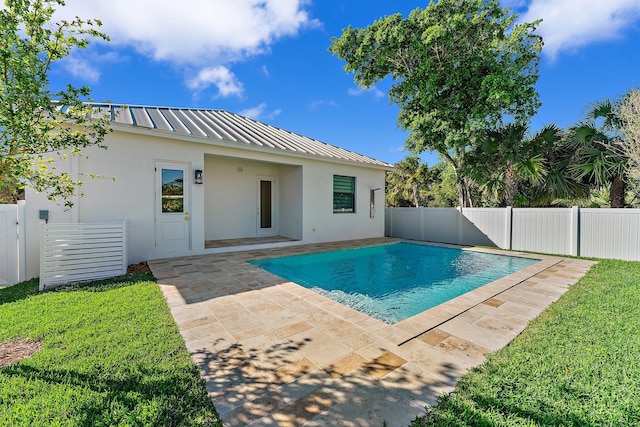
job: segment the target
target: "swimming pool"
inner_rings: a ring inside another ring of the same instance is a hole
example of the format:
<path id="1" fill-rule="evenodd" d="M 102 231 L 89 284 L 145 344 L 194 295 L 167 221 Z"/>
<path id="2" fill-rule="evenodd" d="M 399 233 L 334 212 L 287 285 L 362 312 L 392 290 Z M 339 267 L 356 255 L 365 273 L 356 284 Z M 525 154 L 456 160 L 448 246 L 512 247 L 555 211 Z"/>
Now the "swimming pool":
<path id="1" fill-rule="evenodd" d="M 387 323 L 392 324 L 405 319 L 535 263 L 540 260 L 460 250 L 455 248 L 400 242 L 391 244 L 353 249 L 251 261 L 252 264 Z"/>

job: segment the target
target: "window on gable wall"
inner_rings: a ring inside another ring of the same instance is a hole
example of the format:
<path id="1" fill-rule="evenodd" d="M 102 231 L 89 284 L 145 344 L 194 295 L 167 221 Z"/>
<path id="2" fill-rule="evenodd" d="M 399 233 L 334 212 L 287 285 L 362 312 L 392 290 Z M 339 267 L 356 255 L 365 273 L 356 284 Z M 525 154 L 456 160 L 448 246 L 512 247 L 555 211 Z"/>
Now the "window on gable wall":
<path id="1" fill-rule="evenodd" d="M 355 177 L 334 175 L 333 180 L 333 213 L 355 213 Z"/>

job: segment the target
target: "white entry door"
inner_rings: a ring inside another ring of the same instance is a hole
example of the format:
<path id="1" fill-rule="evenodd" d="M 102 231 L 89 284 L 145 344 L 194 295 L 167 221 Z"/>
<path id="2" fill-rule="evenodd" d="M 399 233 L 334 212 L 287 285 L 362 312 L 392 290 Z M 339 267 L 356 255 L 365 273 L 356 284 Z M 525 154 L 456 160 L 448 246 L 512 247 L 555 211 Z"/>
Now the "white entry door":
<path id="1" fill-rule="evenodd" d="M 273 235 L 277 233 L 277 211 L 276 209 L 277 191 L 275 183 L 275 178 L 269 177 L 259 176 L 257 180 L 257 191 L 258 195 L 257 199 L 257 235 Z"/>
<path id="2" fill-rule="evenodd" d="M 156 252 L 165 252 L 186 251 L 190 249 L 190 218 L 189 211 L 190 207 L 189 192 L 189 164 L 164 162 L 156 162 Z"/>

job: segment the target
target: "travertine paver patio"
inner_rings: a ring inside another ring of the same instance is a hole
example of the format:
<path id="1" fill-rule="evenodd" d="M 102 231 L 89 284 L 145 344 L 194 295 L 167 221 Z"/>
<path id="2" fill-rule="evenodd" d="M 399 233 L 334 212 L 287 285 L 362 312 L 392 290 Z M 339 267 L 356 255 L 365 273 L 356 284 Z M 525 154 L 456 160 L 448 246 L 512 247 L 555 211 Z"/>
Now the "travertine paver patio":
<path id="1" fill-rule="evenodd" d="M 528 322 L 558 298 L 590 268 L 592 261 L 535 255 L 541 261 L 518 272 L 394 325 L 388 325 L 251 265 L 247 260 L 389 243 L 396 240 L 382 238 L 150 261 L 150 266 L 159 283 L 194 361 L 200 367 L 208 392 L 226 426 L 260 425 L 285 426 L 382 426 L 406 426 L 442 393 L 450 392 L 461 375 L 484 360 L 485 355 L 504 346 L 524 329 Z"/>

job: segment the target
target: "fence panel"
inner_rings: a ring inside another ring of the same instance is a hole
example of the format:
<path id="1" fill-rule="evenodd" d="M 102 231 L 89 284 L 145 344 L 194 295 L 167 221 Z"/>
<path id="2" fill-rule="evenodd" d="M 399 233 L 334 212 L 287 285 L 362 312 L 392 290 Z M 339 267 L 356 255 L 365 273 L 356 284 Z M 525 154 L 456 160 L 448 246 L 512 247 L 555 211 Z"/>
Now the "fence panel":
<path id="1" fill-rule="evenodd" d="M 18 241 L 18 205 L 0 204 L 0 286 L 6 286 L 15 284 L 19 281 L 18 250 L 19 250 Z"/>
<path id="2" fill-rule="evenodd" d="M 581 209 L 580 238 L 580 256 L 592 257 L 640 261 L 640 209 Z"/>
<path id="3" fill-rule="evenodd" d="M 388 207 L 385 214 L 388 216 L 390 225 L 389 229 L 391 234 L 395 237 L 405 239 L 422 240 L 420 213 L 418 209 L 410 208 L 393 208 L 391 211 Z"/>
<path id="4" fill-rule="evenodd" d="M 127 264 L 126 241 L 126 221 L 115 223 L 91 223 L 41 224 L 40 264 L 40 289 L 66 284 L 107 278 L 117 276 L 126 273 Z"/>
<path id="5" fill-rule="evenodd" d="M 421 213 L 422 229 L 422 236 L 421 240 L 445 243 L 450 243 L 459 244 L 460 234 L 460 213 L 458 209 L 454 208 L 418 208 Z"/>
<path id="6" fill-rule="evenodd" d="M 462 210 L 464 218 L 461 224 L 461 244 L 470 245 L 495 246 L 504 249 L 509 248 L 510 242 L 510 234 L 511 208 L 465 208 Z"/>
<path id="7" fill-rule="evenodd" d="M 584 209 L 574 208 L 467 208 L 462 210 L 462 216 L 456 208 L 387 208 L 385 213 L 388 217 L 386 235 L 393 237 L 455 244 L 496 246 L 500 248 L 563 255 L 576 255 L 591 257 L 640 261 L 640 209 Z"/>
<path id="8" fill-rule="evenodd" d="M 573 246 L 571 242 L 572 230 L 572 208 L 514 208 L 512 222 L 512 249 L 554 254 L 571 255 Z"/>

